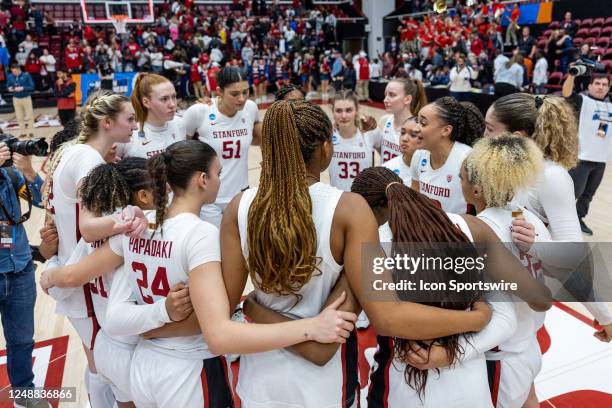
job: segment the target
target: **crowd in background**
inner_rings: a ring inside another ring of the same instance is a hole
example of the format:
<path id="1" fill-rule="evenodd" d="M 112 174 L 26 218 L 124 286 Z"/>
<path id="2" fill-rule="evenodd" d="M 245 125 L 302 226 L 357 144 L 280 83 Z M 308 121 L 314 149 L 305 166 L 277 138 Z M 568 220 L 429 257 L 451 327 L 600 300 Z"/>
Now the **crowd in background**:
<path id="1" fill-rule="evenodd" d="M 216 87 L 215 74 L 226 64 L 246 66 L 256 101 L 264 101 L 268 92 L 274 91 L 289 82 L 301 85 L 308 96 L 317 89 L 325 99 L 333 89 L 352 89 L 358 92 L 360 99 L 368 99 L 368 83 L 370 79 L 409 77 L 434 85 L 449 86 L 454 95 L 460 99 L 473 87 L 502 94 L 520 90 L 544 93 L 549 73 L 556 69 L 566 73 L 570 63 L 581 56 L 591 57 L 589 46 L 574 48 L 572 40 L 576 27 L 569 12 L 560 29 L 552 31 L 544 48 L 539 48 L 529 26 L 518 27 L 520 12 L 517 4 L 490 4 L 469 8 L 459 6 L 450 13 L 425 15 L 401 20 L 397 35 L 387 40 L 384 55 L 367 55 L 364 51 L 342 54 L 336 31 L 337 19 L 322 6 L 306 9 L 301 1 L 294 1 L 293 7 L 282 8 L 276 1 L 271 4 L 258 0 L 233 2 L 233 10 L 242 10 L 241 17 L 211 15 L 205 17 L 192 0 L 176 1 L 156 5 L 155 25 L 128 25 L 126 34 L 119 34 L 108 27 L 96 27 L 75 22 L 71 29 L 72 35 L 58 59 L 37 44 L 37 37 L 44 33 L 51 35 L 57 31 L 55 20 L 34 4 L 4 1 L 0 15 L 0 63 L 6 68 L 0 71 L 0 87 L 4 90 L 8 67 L 15 62 L 32 77 L 36 91 L 55 90 L 56 71 L 60 70 L 70 73 L 98 73 L 104 80 L 115 72 L 148 71 L 162 73 L 173 80 L 181 97 L 210 95 Z M 432 1 L 414 2 L 416 9 L 431 10 Z M 31 21 L 29 30 L 26 21 Z"/>

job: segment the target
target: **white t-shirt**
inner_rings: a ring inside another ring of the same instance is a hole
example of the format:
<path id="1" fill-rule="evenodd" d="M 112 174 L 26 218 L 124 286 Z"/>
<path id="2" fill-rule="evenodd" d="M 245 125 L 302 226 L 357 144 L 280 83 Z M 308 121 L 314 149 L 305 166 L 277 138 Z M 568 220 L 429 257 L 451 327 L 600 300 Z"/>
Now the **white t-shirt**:
<path id="1" fill-rule="evenodd" d="M 138 130 L 133 132 L 130 142 L 118 145 L 117 154 L 121 157 L 139 157 L 147 159 L 155 156 L 165 151 L 168 146 L 178 141 L 185 140 L 186 136 L 185 129 L 182 118 L 175 116 L 174 119 L 168 122 L 162 127 L 157 127 L 145 122 L 143 131 Z"/>
<path id="2" fill-rule="evenodd" d="M 400 177 L 405 185 L 409 187 L 411 186 L 412 179 L 411 176 L 411 170 L 410 166 L 406 164 L 404 160 L 403 155 L 400 155 L 382 164 L 382 166 L 387 168 L 391 170 Z"/>
<path id="3" fill-rule="evenodd" d="M 350 191 L 353 181 L 361 171 L 373 165 L 374 153 L 374 148 L 358 129 L 357 132 L 352 138 L 344 138 L 335 130 L 332 136 L 333 150 L 333 155 L 329 166 L 330 184 L 344 191 Z"/>
<path id="4" fill-rule="evenodd" d="M 161 234 L 159 228 L 150 238 L 150 231 L 139 238 L 131 238 L 124 235 L 118 235 L 110 238 L 110 248 L 118 255 L 124 257 L 124 267 L 122 271 L 126 277 L 139 305 L 150 305 L 166 298 L 170 288 L 178 283 L 188 284 L 190 272 L 195 268 L 210 262 L 220 262 L 220 246 L 218 229 L 192 213 L 182 213 L 164 221 Z M 144 340 L 172 355 L 190 359 L 203 359 L 213 357 L 208 348 L 201 334 L 197 335 Z M 115 318 L 109 312 L 108 320 Z"/>
<path id="5" fill-rule="evenodd" d="M 216 151 L 222 167 L 220 188 L 217 197 L 216 204 L 227 204 L 235 195 L 248 186 L 248 151 L 253 139 L 253 128 L 255 123 L 259 122 L 258 109 L 254 101 L 248 100 L 242 110 L 237 112 L 233 117 L 228 117 L 219 112 L 217 99 L 213 99 L 213 105 L 197 104 L 192 105 L 184 114 L 183 119 L 187 135 L 191 135 L 197 132 L 201 141 L 207 143 Z"/>
<path id="6" fill-rule="evenodd" d="M 579 126 L 579 153 L 578 157 L 580 160 L 596 162 L 606 163 L 612 151 L 612 103 L 597 100 L 585 95 L 580 95 L 583 101 L 580 113 Z M 598 135 L 598 130 L 601 135 L 603 131 L 603 137 Z"/>
<path id="7" fill-rule="evenodd" d="M 459 142 L 455 142 L 449 155 L 443 166 L 435 170 L 431 168 L 430 152 L 426 150 L 417 150 L 412 157 L 411 168 L 411 172 L 412 180 L 419 181 L 420 192 L 435 201 L 444 211 L 459 214 L 465 214 L 468 210 L 468 206 L 463 195 L 459 176 L 462 163 L 472 148 Z"/>

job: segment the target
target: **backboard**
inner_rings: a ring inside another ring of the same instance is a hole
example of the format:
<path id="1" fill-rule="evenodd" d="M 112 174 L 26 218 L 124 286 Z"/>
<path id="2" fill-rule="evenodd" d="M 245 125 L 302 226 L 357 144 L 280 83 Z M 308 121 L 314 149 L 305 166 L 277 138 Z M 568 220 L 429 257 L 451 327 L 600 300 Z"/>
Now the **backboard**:
<path id="1" fill-rule="evenodd" d="M 154 23 L 154 17 L 153 0 L 137 0 L 133 1 L 117 0 L 81 0 L 81 6 L 83 15 L 84 23 L 89 24 L 111 24 L 113 21 L 113 16 L 120 15 L 127 16 L 125 23 Z"/>

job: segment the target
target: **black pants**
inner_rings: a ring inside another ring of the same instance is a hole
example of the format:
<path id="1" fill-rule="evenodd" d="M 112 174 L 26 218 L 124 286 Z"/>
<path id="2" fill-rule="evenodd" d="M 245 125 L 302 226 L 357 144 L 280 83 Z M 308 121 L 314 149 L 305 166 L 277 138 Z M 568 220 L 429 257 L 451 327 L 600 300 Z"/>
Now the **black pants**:
<path id="1" fill-rule="evenodd" d="M 577 200 L 576 204 L 577 214 L 580 219 L 587 215 L 590 203 L 598 188 L 602 180 L 607 163 L 586 161 L 579 160 L 577 166 L 569 171 L 569 173 L 573 180 L 575 192 L 575 196 Z"/>
<path id="2" fill-rule="evenodd" d="M 75 115 L 76 110 L 58 110 L 58 114 L 60 121 L 61 125 L 64 126 L 72 119 L 76 116 Z"/>

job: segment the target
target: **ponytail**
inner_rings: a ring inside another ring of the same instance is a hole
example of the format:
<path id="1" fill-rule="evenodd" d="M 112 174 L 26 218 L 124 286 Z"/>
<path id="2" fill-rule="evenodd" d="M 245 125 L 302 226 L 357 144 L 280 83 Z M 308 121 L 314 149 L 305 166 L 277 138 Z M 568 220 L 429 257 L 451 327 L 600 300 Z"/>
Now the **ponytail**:
<path id="1" fill-rule="evenodd" d="M 433 102 L 442 121 L 447 124 L 453 126 L 450 137 L 452 141 L 457 141 L 465 144 L 471 146 L 475 141 L 483 136 L 485 128 L 484 118 L 481 112 L 473 103 L 467 102 L 459 102 L 455 99 L 451 97 L 442 97 Z"/>
<path id="2" fill-rule="evenodd" d="M 351 188 L 352 192 L 362 195 L 372 209 L 379 208 L 387 208 L 389 212 L 389 225 L 392 231 L 394 244 L 392 252 L 396 253 L 396 244 L 416 243 L 467 243 L 471 241 L 452 222 L 443 210 L 427 197 L 403 184 L 401 178 L 391 170 L 383 167 L 372 167 L 362 171 L 355 179 Z M 394 338 L 394 355 L 398 360 L 407 363 L 404 372 L 405 382 L 422 397 L 427 384 L 428 370 L 421 370 L 408 364 L 408 357 L 414 349 L 410 341 L 402 338 Z M 446 299 L 443 293 L 437 295 L 428 305 L 449 309 L 462 310 L 468 308 L 481 294 L 477 291 L 462 294 L 461 300 L 450 301 Z M 459 341 L 461 335 L 453 335 L 434 339 L 434 342 L 445 348 L 452 365 L 464 352 Z M 432 274 L 431 280 L 443 282 L 448 280 L 448 272 L 441 270 L 427 271 Z M 459 277 L 467 280 L 475 278 L 470 272 Z"/>
<path id="3" fill-rule="evenodd" d="M 115 164 L 109 163 L 99 165 L 92 169 L 84 179 L 79 190 L 79 194 L 82 205 L 97 216 L 113 213 L 117 208 L 122 208 L 130 204 L 131 192 L 129 187 L 117 169 Z"/>
<path id="4" fill-rule="evenodd" d="M 134 88 L 132 92 L 131 101 L 135 111 L 136 119 L 140 126 L 140 130 L 143 131 L 145 122 L 148 115 L 148 110 L 143 103 L 143 98 L 145 97 L 150 98 L 152 87 L 160 83 L 169 82 L 168 79 L 160 75 L 152 73 L 143 72 L 138 74 L 135 81 Z"/>
<path id="5" fill-rule="evenodd" d="M 410 104 L 410 111 L 413 116 L 419 115 L 418 113 L 427 103 L 427 98 L 424 87 L 421 81 L 416 79 L 410 78 L 397 78 L 392 80 L 392 82 L 397 82 L 401 84 L 403 88 L 405 95 L 409 95 L 413 97 Z"/>
<path id="6" fill-rule="evenodd" d="M 250 276 L 263 292 L 280 295 L 295 294 L 308 282 L 317 269 L 318 260 L 316 256 L 317 242 L 316 230 L 312 217 L 312 203 L 306 176 L 306 164 L 320 145 L 331 138 L 332 130 L 331 121 L 321 108 L 306 102 L 297 102 L 277 101 L 268 108 L 263 121 L 262 144 L 262 166 L 259 189 L 249 209 L 247 242 L 249 251 L 247 266 Z"/>
<path id="7" fill-rule="evenodd" d="M 172 144 L 162 153 L 155 156 L 147 161 L 147 167 L 153 192 L 156 211 L 156 226 L 161 229 L 166 215 L 168 200 L 168 185 L 176 196 L 181 194 L 186 190 L 192 176 L 197 172 L 203 172 L 210 176 L 210 165 L 217 156 L 215 150 L 209 145 L 198 140 L 184 140 Z"/>

